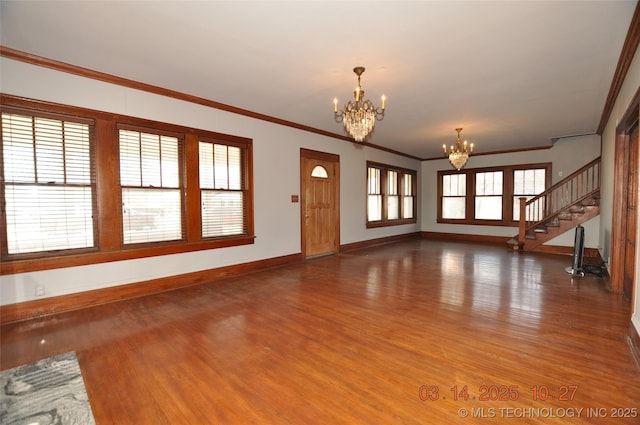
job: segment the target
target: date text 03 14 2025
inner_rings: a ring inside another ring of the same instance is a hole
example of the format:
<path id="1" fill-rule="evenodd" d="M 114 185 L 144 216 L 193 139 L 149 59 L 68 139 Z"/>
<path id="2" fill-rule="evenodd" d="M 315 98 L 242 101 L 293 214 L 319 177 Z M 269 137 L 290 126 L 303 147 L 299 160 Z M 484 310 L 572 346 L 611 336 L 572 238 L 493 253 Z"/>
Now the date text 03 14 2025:
<path id="1" fill-rule="evenodd" d="M 455 385 L 446 390 L 442 391 L 439 385 L 423 385 L 419 387 L 419 396 L 421 400 L 426 401 L 448 400 L 459 401 L 475 400 L 484 401 L 515 401 L 520 399 L 521 393 L 517 385 L 492 385 L 480 385 L 476 391 L 470 390 L 468 385 Z M 573 401 L 578 390 L 578 385 L 535 385 L 527 389 L 526 393 L 534 401 L 545 401 L 549 400 L 566 401 Z"/>

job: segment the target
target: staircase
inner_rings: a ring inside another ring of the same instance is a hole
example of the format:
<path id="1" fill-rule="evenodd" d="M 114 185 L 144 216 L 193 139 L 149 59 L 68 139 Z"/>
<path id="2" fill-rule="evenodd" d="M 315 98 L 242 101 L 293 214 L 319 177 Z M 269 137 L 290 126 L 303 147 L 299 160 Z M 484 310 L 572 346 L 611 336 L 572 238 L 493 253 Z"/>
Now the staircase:
<path id="1" fill-rule="evenodd" d="M 517 236 L 509 240 L 508 244 L 515 249 L 533 251 L 545 242 L 565 232 L 570 230 L 596 216 L 600 214 L 600 158 L 597 158 L 535 197 L 527 201 L 524 197 L 520 198 L 520 211 L 519 232 Z"/>

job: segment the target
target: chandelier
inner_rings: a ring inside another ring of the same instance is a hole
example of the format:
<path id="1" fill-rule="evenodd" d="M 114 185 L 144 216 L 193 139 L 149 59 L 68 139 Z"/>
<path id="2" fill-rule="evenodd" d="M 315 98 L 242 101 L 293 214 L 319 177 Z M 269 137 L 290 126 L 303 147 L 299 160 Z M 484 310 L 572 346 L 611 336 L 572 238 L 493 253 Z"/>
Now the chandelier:
<path id="1" fill-rule="evenodd" d="M 354 91 L 355 101 L 349 101 L 342 110 L 338 111 L 338 99 L 334 97 L 334 115 L 336 122 L 343 122 L 345 130 L 353 137 L 356 142 L 363 142 L 373 129 L 376 120 L 382 120 L 384 116 L 386 99 L 384 95 L 381 97 L 382 103 L 381 108 L 376 108 L 370 100 L 364 98 L 364 91 L 360 83 L 361 76 L 365 69 L 364 67 L 355 67 L 353 70 L 358 77 L 358 85 Z"/>
<path id="2" fill-rule="evenodd" d="M 454 130 L 458 132 L 455 148 L 453 144 L 450 148 L 449 152 L 447 152 L 447 147 L 443 143 L 443 150 L 444 154 L 448 156 L 451 165 L 459 171 L 465 166 L 469 157 L 473 151 L 474 144 L 472 143 L 468 145 L 466 139 L 463 143 L 460 137 L 460 133 L 462 130 L 462 128 L 457 128 Z"/>

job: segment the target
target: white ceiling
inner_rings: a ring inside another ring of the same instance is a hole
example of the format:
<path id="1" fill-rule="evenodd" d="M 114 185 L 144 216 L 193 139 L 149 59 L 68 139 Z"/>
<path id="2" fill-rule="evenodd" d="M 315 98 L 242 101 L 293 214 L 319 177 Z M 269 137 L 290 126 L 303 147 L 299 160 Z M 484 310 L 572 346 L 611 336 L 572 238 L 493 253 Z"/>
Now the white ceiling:
<path id="1" fill-rule="evenodd" d="M 337 96 L 342 105 L 351 98 L 357 80 L 353 66 L 366 66 L 361 82 L 367 96 L 377 104 L 382 93 L 388 98 L 386 115 L 368 142 L 422 158 L 438 157 L 442 152 L 442 144 L 455 142 L 455 127 L 463 127 L 462 136 L 475 144 L 479 153 L 550 145 L 553 137 L 595 133 L 637 1 L 252 1 L 10 1 L 0 0 L 0 43 L 6 47 L 201 97 L 342 135 L 342 125 L 334 122 L 332 100 Z"/>

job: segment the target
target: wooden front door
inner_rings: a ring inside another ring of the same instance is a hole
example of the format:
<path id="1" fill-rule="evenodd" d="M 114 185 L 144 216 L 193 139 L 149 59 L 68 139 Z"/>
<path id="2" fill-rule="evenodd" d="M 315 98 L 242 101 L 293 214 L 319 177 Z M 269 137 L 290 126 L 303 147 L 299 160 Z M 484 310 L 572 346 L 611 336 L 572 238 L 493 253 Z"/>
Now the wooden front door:
<path id="1" fill-rule="evenodd" d="M 623 287 L 623 291 L 626 297 L 631 300 L 636 267 L 636 250 L 637 220 L 638 162 L 638 126 L 636 122 L 635 126 L 631 131 L 629 135 L 628 157 L 629 163 L 629 172 L 627 175 L 627 203 L 626 210 L 625 253 L 624 268 Z"/>
<path id="2" fill-rule="evenodd" d="M 305 258 L 338 252 L 339 242 L 339 157 L 336 155 L 301 149 L 301 219 L 302 253 Z"/>

